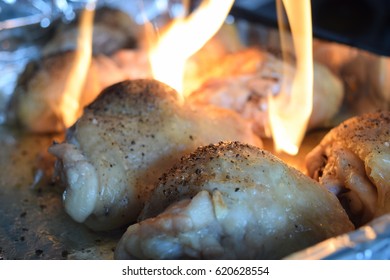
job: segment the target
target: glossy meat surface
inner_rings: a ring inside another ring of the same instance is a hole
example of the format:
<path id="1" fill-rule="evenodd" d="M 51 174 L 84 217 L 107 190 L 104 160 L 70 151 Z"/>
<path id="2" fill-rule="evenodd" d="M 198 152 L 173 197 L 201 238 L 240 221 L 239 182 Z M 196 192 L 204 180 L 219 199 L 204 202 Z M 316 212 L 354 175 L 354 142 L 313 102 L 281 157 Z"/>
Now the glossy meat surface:
<path id="1" fill-rule="evenodd" d="M 169 87 L 154 80 L 129 80 L 114 85 L 104 90 L 94 102 L 85 108 L 83 115 L 68 131 L 66 142 L 52 146 L 49 151 L 58 158 L 56 169 L 65 185 L 64 200 L 66 210 L 77 222 L 84 222 L 94 230 L 105 230 L 119 227 L 135 221 L 154 184 L 164 171 L 168 169 L 183 155 L 193 151 L 199 146 L 226 140 L 237 140 L 261 146 L 261 140 L 253 135 L 248 125 L 234 112 L 214 108 L 192 108 L 179 102 L 178 94 Z"/>
<path id="2" fill-rule="evenodd" d="M 323 188 L 318 183 L 287 165 L 268 152 L 256 147 L 236 142 L 222 142 L 215 145 L 200 147 L 192 154 L 182 158 L 181 162 L 165 174 L 147 202 L 140 216 L 140 222 L 129 227 L 116 248 L 115 257 L 119 259 L 272 259 L 277 259 L 333 236 L 352 230 L 353 226 L 335 196 Z"/>
<path id="3" fill-rule="evenodd" d="M 363 225 L 374 218 L 390 211 L 390 114 L 387 110 L 382 112 L 370 113 L 348 119 L 330 131 L 316 148 L 307 155 L 306 162 L 308 174 L 337 195 L 357 227 Z"/>
<path id="4" fill-rule="evenodd" d="M 255 132 L 261 136 L 269 136 L 266 132 L 269 128 L 268 111 L 268 99 L 272 96 L 277 96 L 281 91 L 283 83 L 286 82 L 285 89 L 290 92 L 293 78 L 296 73 L 295 67 L 268 53 L 257 49 L 249 48 L 225 57 L 220 64 L 215 65 L 211 77 L 189 95 L 189 100 L 197 104 L 212 104 L 224 108 L 228 108 L 234 110 L 250 121 Z M 341 80 L 337 77 L 325 66 L 318 63 L 314 63 L 313 110 L 308 123 L 308 130 L 315 128 L 329 126 L 333 118 L 338 112 L 341 106 L 344 95 L 344 89 Z"/>

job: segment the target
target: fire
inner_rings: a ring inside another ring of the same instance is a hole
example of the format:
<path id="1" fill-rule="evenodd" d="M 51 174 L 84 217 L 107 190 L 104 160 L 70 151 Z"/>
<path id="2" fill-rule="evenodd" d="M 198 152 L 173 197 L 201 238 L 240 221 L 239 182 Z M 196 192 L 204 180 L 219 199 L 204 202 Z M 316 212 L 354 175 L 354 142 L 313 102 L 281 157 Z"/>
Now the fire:
<path id="1" fill-rule="evenodd" d="M 96 4 L 95 0 L 91 0 L 87 4 L 86 8 L 82 11 L 80 19 L 79 32 L 77 39 L 77 47 L 74 60 L 65 84 L 64 92 L 60 108 L 61 112 L 60 114 L 64 119 L 64 123 L 66 127 L 70 127 L 74 123 L 79 107 L 79 102 L 90 65 L 92 54 L 92 46 L 93 22 Z"/>
<path id="2" fill-rule="evenodd" d="M 180 93 L 183 93 L 183 78 L 186 62 L 188 58 L 199 50 L 220 28 L 224 22 L 235 0 L 203 0 L 199 7 L 187 17 L 181 17 L 174 19 L 169 28 L 158 37 L 157 43 L 152 46 L 149 54 L 151 66 L 154 78 L 169 85 L 175 89 Z"/>
<path id="3" fill-rule="evenodd" d="M 290 91 L 286 86 L 289 75 L 287 71 L 284 71 L 284 80 L 282 85 L 280 94 L 276 96 L 270 96 L 269 101 L 269 114 L 270 124 L 276 150 L 281 150 L 293 155 L 297 154 L 305 133 L 308 121 L 312 112 L 313 94 L 313 65 L 311 7 L 310 0 L 282 0 L 290 24 L 296 56 L 296 71 Z M 280 21 L 280 10 L 281 4 L 279 1 L 278 7 L 279 9 L 278 18 Z M 282 49 L 284 48 L 282 36 Z"/>
<path id="4" fill-rule="evenodd" d="M 289 20 L 296 54 L 296 72 L 290 89 L 286 87 L 292 74 L 285 68 L 280 94 L 269 97 L 269 112 L 270 128 L 275 144 L 276 151 L 282 150 L 290 154 L 297 154 L 306 130 L 307 124 L 312 111 L 313 95 L 313 67 L 311 11 L 310 0 L 277 0 L 279 13 L 278 17 L 280 21 L 280 8 L 283 3 Z M 203 47 L 205 43 L 215 35 L 224 22 L 235 0 L 203 0 L 197 9 L 188 15 L 183 15 L 172 20 L 169 26 L 160 34 L 158 29 L 152 30 L 156 38 L 149 48 L 149 58 L 154 78 L 169 85 L 183 95 L 183 77 L 187 59 Z M 75 59 L 68 77 L 64 91 L 61 109 L 61 114 L 64 118 L 65 127 L 72 125 L 79 109 L 79 101 L 91 61 L 92 46 L 93 21 L 96 1 L 91 0 L 81 15 L 80 26 Z M 183 7 L 189 6 L 187 1 L 183 1 Z"/>

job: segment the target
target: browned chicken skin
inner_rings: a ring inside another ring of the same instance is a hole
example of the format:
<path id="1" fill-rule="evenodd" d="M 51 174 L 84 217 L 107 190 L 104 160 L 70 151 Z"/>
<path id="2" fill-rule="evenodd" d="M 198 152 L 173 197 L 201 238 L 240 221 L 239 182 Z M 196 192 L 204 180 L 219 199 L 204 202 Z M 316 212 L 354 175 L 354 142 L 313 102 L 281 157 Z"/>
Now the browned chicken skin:
<path id="1" fill-rule="evenodd" d="M 306 164 L 309 175 L 338 196 L 353 222 L 358 226 L 362 225 L 382 214 L 390 212 L 390 112 L 383 112 L 371 113 L 349 119 L 330 131 L 316 148 L 306 156 Z"/>

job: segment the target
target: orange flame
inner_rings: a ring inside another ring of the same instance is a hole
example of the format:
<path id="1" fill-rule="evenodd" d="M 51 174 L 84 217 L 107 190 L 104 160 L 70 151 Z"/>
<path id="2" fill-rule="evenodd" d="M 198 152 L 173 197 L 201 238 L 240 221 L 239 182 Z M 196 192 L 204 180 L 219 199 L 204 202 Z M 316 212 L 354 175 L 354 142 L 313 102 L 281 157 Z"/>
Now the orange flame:
<path id="1" fill-rule="evenodd" d="M 312 112 L 313 94 L 313 65 L 311 7 L 310 0 L 282 0 L 290 24 L 296 56 L 296 71 L 290 91 L 287 88 L 289 76 L 287 68 L 284 72 L 280 95 L 275 96 L 270 96 L 269 103 L 269 116 L 271 128 L 276 150 L 281 150 L 293 155 L 297 154 L 306 131 L 308 121 Z M 282 5 L 279 2 L 278 9 Z M 282 51 L 286 47 L 282 45 Z M 284 43 L 282 36 L 281 42 Z M 280 12 L 278 16 L 280 21 Z"/>
<path id="2" fill-rule="evenodd" d="M 80 19 L 79 32 L 77 39 L 77 47 L 74 60 L 67 79 L 62 97 L 60 108 L 61 112 L 60 114 L 63 118 L 64 123 L 67 128 L 73 125 L 79 109 L 79 102 L 90 65 L 92 54 L 92 46 L 93 24 L 96 3 L 92 1 L 87 4 L 86 8 L 82 11 Z"/>
<path id="3" fill-rule="evenodd" d="M 149 55 L 154 78 L 169 85 L 175 89 L 180 93 L 183 93 L 183 77 L 185 68 L 185 64 L 188 58 L 199 50 L 221 27 L 235 0 L 203 0 L 199 7 L 192 13 L 189 16 L 175 19 L 167 30 L 158 38 L 158 42 L 151 48 Z"/>

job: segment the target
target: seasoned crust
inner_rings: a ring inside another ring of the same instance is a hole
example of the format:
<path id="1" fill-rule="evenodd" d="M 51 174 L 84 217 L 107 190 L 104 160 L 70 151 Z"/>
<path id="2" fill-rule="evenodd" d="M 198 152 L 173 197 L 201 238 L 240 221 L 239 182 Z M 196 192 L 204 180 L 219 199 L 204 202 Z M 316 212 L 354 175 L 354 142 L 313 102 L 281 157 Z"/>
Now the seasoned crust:
<path id="1" fill-rule="evenodd" d="M 374 151 L 372 150 L 379 151 L 383 146 L 383 142 L 390 141 L 390 111 L 381 111 L 379 112 L 369 113 L 346 120 L 336 128 L 332 129 L 324 139 L 323 142 L 336 141 L 344 141 L 347 146 L 359 154 L 360 157 L 365 157 L 368 153 Z"/>
<path id="2" fill-rule="evenodd" d="M 190 155 L 182 157 L 180 162 L 162 176 L 158 185 L 152 192 L 139 219 L 139 223 L 130 226 L 119 242 L 115 254 L 115 258 L 126 259 L 199 259 L 277 259 L 333 236 L 352 230 L 353 226 L 335 196 L 323 188 L 316 182 L 262 149 L 235 141 L 226 141 L 200 147 Z"/>
<path id="3" fill-rule="evenodd" d="M 94 166 L 98 183 L 95 204 L 91 214 L 85 219 L 85 214 L 78 220 L 85 223 L 94 230 L 106 230 L 134 222 L 153 188 L 159 176 L 167 170 L 185 154 L 192 152 L 199 146 L 224 140 L 239 141 L 262 145 L 260 141 L 234 112 L 200 108 L 194 109 L 179 101 L 178 95 L 173 89 L 162 83 L 151 79 L 141 79 L 124 81 L 113 85 L 103 91 L 96 100 L 84 109 L 84 113 L 72 127 L 68 129 L 65 143 L 57 145 L 51 150 L 61 160 L 68 160 L 63 169 L 66 174 L 72 172 L 66 167 L 77 166 L 80 162 L 78 155 L 82 155 L 83 159 Z M 68 208 L 77 209 L 80 199 L 76 194 L 72 203 L 68 203 Z M 88 184 L 87 180 L 73 186 L 68 182 L 63 182 L 74 190 Z M 74 157 L 67 156 L 74 145 L 76 152 Z M 73 168 L 79 176 L 83 177 L 83 172 L 78 168 Z M 71 179 L 77 176 L 66 176 Z"/>
<path id="4" fill-rule="evenodd" d="M 136 80 L 128 80 L 117 83 L 104 89 L 95 100 L 95 101 L 86 107 L 84 111 L 93 111 L 94 114 L 109 115 L 116 115 L 116 114 L 132 116 L 144 115 L 148 115 L 151 111 L 155 112 L 156 110 L 161 111 L 168 107 L 173 107 L 178 105 L 178 93 L 170 87 L 158 81 L 150 79 L 138 79 Z"/>
<path id="5" fill-rule="evenodd" d="M 163 211 L 166 207 L 174 202 L 187 198 L 192 198 L 203 188 L 212 182 L 216 182 L 226 184 L 229 191 L 233 193 L 238 191 L 235 186 L 244 184 L 248 186 L 253 186 L 259 184 L 259 179 L 261 176 L 272 178 L 265 184 L 270 185 L 274 183 L 279 184 L 281 179 L 279 177 L 288 172 L 296 181 L 305 182 L 312 185 L 311 179 L 306 176 L 294 168 L 286 165 L 283 161 L 276 157 L 271 153 L 255 146 L 237 141 L 221 141 L 217 143 L 199 147 L 193 152 L 182 157 L 181 160 L 159 178 L 159 182 L 138 219 L 143 220 L 155 216 Z M 272 171 L 272 176 L 266 174 Z M 264 178 L 260 181 L 266 181 Z"/>
<path id="6" fill-rule="evenodd" d="M 258 149 L 258 148 L 247 144 L 236 141 L 228 142 L 221 142 L 218 143 L 200 147 L 192 153 L 181 158 L 180 163 L 175 165 L 169 172 L 162 175 L 159 184 L 162 185 L 166 185 L 168 180 L 169 180 L 173 177 L 176 179 L 177 185 L 183 185 L 187 186 L 196 185 L 208 181 L 212 177 L 218 176 L 214 173 L 210 172 L 205 177 L 204 170 L 209 167 L 205 167 L 205 165 L 209 165 L 213 160 L 216 161 L 221 157 L 227 158 L 229 160 L 233 167 L 245 163 L 252 157 L 265 157 L 273 161 L 275 160 L 268 151 Z M 168 198 L 172 195 L 167 191 L 166 198 Z M 186 176 L 176 176 L 171 174 L 181 174 Z M 232 179 L 231 176 L 225 179 Z M 242 151 L 239 154 L 238 151 Z"/>

